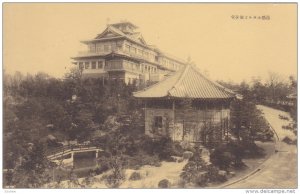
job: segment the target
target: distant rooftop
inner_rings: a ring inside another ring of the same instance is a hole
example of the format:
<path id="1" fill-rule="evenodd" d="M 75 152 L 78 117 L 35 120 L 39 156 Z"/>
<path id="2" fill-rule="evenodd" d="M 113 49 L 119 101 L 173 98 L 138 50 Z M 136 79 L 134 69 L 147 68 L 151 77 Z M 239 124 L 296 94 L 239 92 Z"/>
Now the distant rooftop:
<path id="1" fill-rule="evenodd" d="M 118 28 L 122 26 L 128 26 L 134 29 L 137 29 L 138 27 L 132 23 L 127 21 L 120 21 L 122 22 L 111 24 L 109 25 L 111 25 Z"/>

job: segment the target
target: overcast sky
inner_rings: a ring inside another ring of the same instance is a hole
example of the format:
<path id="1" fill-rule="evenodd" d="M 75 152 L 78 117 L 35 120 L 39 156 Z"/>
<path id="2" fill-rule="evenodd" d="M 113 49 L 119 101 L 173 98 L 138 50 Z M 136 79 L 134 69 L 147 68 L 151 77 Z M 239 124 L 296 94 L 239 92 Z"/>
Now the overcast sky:
<path id="1" fill-rule="evenodd" d="M 190 56 L 192 61 L 203 71 L 207 71 L 212 79 L 239 82 L 244 80 L 248 81 L 254 76 L 259 76 L 264 80 L 270 71 L 279 73 L 286 76 L 291 75 L 296 75 L 297 67 L 297 4 L 202 4 L 198 3 L 190 4 L 179 3 L 175 4 L 162 4 L 146 3 L 134 4 L 88 3 L 84 4 L 64 3 L 51 4 L 41 3 L 37 4 L 5 3 L 3 18 L 3 58 L 5 71 L 11 73 L 15 71 L 34 73 L 41 71 L 45 72 L 56 77 L 62 77 L 71 66 L 71 57 L 86 48 L 79 41 L 91 39 L 104 30 L 107 22 L 114 23 L 124 19 L 130 21 L 138 26 L 148 44 L 154 44 L 162 50 L 185 60 Z M 271 20 L 253 19 L 254 16 L 269 16 Z M 248 19 L 232 19 L 232 15 L 248 16 Z"/>

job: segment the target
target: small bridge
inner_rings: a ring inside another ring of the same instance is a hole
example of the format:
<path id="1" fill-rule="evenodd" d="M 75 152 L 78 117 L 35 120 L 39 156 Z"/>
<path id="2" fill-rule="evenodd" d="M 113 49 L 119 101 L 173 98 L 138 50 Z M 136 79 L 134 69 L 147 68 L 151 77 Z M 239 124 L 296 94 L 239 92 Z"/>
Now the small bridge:
<path id="1" fill-rule="evenodd" d="M 59 159 L 69 161 L 66 163 L 72 163 L 73 166 L 74 157 L 75 152 L 76 153 L 89 152 L 95 152 L 96 154 L 95 158 L 98 158 L 99 154 L 100 151 L 104 151 L 103 150 L 97 147 L 89 145 L 68 145 L 55 149 L 51 150 L 47 152 L 47 158 L 50 160 L 59 160 Z M 64 158 L 69 155 L 71 155 L 71 157 L 69 158 Z"/>

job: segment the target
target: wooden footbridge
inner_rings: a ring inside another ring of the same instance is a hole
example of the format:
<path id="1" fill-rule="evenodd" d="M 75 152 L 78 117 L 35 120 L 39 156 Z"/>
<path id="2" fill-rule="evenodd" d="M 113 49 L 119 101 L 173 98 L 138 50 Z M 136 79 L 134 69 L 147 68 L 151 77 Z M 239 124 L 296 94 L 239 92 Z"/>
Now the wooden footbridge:
<path id="1" fill-rule="evenodd" d="M 68 161 L 73 163 L 74 159 L 74 154 L 76 153 L 91 152 L 95 152 L 95 158 L 98 158 L 99 156 L 99 152 L 103 151 L 103 150 L 95 146 L 87 145 L 68 145 L 55 149 L 51 150 L 47 152 L 47 158 L 52 161 L 59 160 L 68 160 Z M 66 157 L 69 156 L 70 154 L 70 157 Z"/>

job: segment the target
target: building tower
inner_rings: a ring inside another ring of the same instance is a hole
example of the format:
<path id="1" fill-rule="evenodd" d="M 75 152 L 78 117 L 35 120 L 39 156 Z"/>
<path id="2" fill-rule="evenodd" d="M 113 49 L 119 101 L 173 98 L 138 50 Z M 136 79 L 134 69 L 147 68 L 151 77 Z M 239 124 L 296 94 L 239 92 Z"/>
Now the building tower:
<path id="1" fill-rule="evenodd" d="M 82 41 L 82 43 L 87 44 L 88 50 L 83 52 L 79 52 L 77 56 L 73 57 L 73 63 L 81 69 L 83 77 L 104 77 L 111 80 L 121 80 L 128 84 L 128 83 L 139 82 L 145 82 L 149 81 L 153 82 L 157 82 L 163 79 L 165 75 L 178 70 L 185 65 L 185 62 L 181 60 L 164 53 L 154 46 L 148 45 L 144 39 L 141 33 L 136 31 L 138 27 L 130 22 L 123 22 L 112 24 L 108 24 L 106 29 L 91 40 Z"/>

